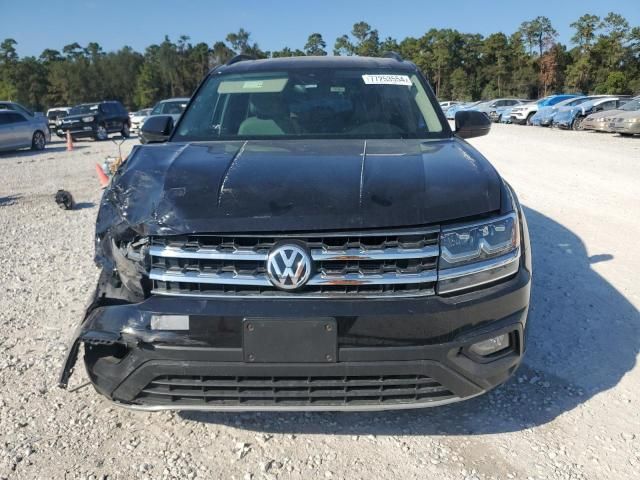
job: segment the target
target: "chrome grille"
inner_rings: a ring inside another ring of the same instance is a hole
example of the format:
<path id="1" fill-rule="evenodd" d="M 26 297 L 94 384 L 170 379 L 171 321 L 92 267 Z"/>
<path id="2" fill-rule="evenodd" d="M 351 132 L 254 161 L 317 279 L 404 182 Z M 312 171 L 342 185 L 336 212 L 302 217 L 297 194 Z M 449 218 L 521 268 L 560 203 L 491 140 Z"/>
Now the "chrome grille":
<path id="1" fill-rule="evenodd" d="M 337 233 L 327 234 L 248 235 L 201 235 L 153 237 L 149 249 L 151 261 L 150 278 L 153 282 L 153 293 L 169 295 L 212 296 L 308 296 L 413 296 L 433 294 L 437 275 L 438 243 L 439 227 L 428 229 Z M 275 288 L 269 280 L 266 270 L 266 260 L 271 249 L 280 242 L 298 242 L 307 248 L 313 260 L 314 272 L 306 285 L 294 291 L 282 291 Z"/>

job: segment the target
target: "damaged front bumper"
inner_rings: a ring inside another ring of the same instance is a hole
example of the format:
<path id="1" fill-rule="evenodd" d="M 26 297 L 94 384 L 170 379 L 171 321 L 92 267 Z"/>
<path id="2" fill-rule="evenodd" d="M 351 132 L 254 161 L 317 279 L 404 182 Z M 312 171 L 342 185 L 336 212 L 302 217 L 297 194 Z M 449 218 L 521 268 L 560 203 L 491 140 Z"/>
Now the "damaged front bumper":
<path id="1" fill-rule="evenodd" d="M 85 366 L 92 383 L 98 392 L 120 405 L 136 409 L 254 410 L 378 410 L 434 406 L 470 398 L 485 392 L 507 380 L 519 365 L 523 356 L 530 283 L 530 273 L 522 267 L 517 275 L 508 281 L 477 291 L 454 296 L 376 300 L 252 299 L 206 299 L 152 296 L 141 302 L 94 306 L 76 331 L 60 376 L 60 386 L 66 389 L 83 342 Z M 318 319 L 336 327 L 335 350 L 325 358 L 300 358 L 293 354 L 268 361 L 253 359 L 247 350 L 246 321 L 259 320 L 265 323 L 286 321 L 311 324 Z M 495 355 L 480 357 L 472 352 L 471 345 L 504 334 L 509 337 L 509 346 Z M 183 320 L 167 327 L 162 318 Z"/>

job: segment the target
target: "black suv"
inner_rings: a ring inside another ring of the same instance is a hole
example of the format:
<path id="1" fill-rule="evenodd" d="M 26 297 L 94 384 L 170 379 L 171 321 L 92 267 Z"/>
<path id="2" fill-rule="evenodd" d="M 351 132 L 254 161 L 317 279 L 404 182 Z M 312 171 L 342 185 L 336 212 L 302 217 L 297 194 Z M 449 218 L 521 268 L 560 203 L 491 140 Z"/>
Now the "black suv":
<path id="1" fill-rule="evenodd" d="M 80 104 L 72 108 L 67 116 L 63 118 L 57 129 L 56 134 L 60 137 L 66 137 L 68 131 L 70 131 L 73 139 L 89 137 L 98 140 L 106 140 L 111 133 L 119 133 L 126 138 L 130 136 L 130 120 L 127 111 L 121 103 L 117 101 L 103 101 L 103 102 Z"/>
<path id="2" fill-rule="evenodd" d="M 252 60 L 240 57 L 209 72 L 174 128 L 171 116 L 151 116 L 142 127 L 149 140 L 162 143 L 136 146 L 104 192 L 96 226 L 96 260 L 102 271 L 95 294 L 75 334 L 59 382 L 66 387 L 82 342 L 85 366 L 96 390 L 121 405 L 142 409 L 318 410 L 407 408 L 445 404 L 479 395 L 507 380 L 520 363 L 525 349 L 525 329 L 530 295 L 531 257 L 527 225 L 516 195 L 489 162 L 463 139 L 488 133 L 490 120 L 480 112 L 457 112 L 455 132 L 451 130 L 430 88 L 414 64 L 394 58 L 310 57 Z"/>

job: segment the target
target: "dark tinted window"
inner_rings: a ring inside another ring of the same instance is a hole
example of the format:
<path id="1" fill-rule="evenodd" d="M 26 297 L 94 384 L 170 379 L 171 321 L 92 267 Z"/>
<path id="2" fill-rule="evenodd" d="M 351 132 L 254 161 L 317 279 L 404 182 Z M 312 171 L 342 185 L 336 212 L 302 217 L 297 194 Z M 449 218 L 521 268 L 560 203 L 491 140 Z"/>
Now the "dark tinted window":
<path id="1" fill-rule="evenodd" d="M 71 115 L 89 114 L 89 115 L 98 113 L 99 105 L 97 104 L 84 104 L 73 107 L 69 113 Z"/>
<path id="2" fill-rule="evenodd" d="M 22 115 L 16 112 L 12 112 L 8 113 L 2 114 L 5 118 L 5 122 L 11 124 L 18 123 L 27 122 L 27 119 Z"/>
<path id="3" fill-rule="evenodd" d="M 127 115 L 128 113 L 125 107 L 119 102 L 114 102 L 114 104 L 115 112 L 120 115 Z"/>

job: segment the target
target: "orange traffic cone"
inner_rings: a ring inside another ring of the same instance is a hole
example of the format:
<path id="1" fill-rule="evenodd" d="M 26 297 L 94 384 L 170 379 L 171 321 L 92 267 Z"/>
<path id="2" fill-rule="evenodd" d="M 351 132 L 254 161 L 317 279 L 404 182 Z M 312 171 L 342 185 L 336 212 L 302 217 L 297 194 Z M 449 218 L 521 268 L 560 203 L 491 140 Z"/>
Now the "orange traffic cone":
<path id="1" fill-rule="evenodd" d="M 97 162 L 96 164 L 96 169 L 99 180 L 101 187 L 101 188 L 105 188 L 109 182 L 109 179 L 101 167 Z"/>
<path id="2" fill-rule="evenodd" d="M 72 151 L 73 149 L 73 143 L 70 131 L 68 129 L 67 134 L 66 143 L 66 147 L 67 151 Z"/>

